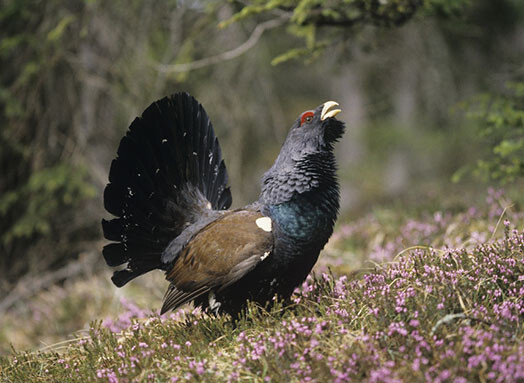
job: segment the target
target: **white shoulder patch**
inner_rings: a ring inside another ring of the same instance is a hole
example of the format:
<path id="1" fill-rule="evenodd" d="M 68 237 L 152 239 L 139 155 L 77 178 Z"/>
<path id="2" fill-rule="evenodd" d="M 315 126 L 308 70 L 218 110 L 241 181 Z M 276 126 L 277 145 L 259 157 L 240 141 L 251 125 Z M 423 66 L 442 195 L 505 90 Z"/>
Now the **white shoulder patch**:
<path id="1" fill-rule="evenodd" d="M 260 257 L 260 261 L 262 261 L 268 257 L 270 253 L 269 251 L 267 252 L 266 252 Z"/>
<path id="2" fill-rule="evenodd" d="M 258 227 L 267 232 L 271 232 L 272 230 L 272 222 L 270 218 L 268 217 L 260 217 L 262 218 L 258 218 L 255 222 Z"/>

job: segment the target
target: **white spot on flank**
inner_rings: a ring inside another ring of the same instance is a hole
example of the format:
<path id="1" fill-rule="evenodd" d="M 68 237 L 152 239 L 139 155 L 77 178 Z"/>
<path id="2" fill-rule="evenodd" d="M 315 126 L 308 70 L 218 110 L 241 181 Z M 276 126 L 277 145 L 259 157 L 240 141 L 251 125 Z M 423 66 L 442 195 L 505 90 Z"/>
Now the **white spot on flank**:
<path id="1" fill-rule="evenodd" d="M 209 308 L 216 313 L 218 313 L 218 309 L 220 308 L 221 304 L 221 303 L 216 300 L 215 295 L 213 291 L 210 291 L 208 295 L 208 300 Z"/>
<path id="2" fill-rule="evenodd" d="M 212 206 L 210 202 L 207 202 L 206 207 L 208 209 L 212 209 Z"/>
<path id="3" fill-rule="evenodd" d="M 263 254 L 264 255 L 260 257 L 260 261 L 263 261 L 264 260 L 269 256 L 270 252 L 268 252 L 270 251 L 266 252 Z"/>
<path id="4" fill-rule="evenodd" d="M 258 227 L 267 232 L 271 232 L 272 230 L 272 222 L 270 218 L 268 217 L 260 217 L 262 218 L 258 218 L 255 222 Z"/>

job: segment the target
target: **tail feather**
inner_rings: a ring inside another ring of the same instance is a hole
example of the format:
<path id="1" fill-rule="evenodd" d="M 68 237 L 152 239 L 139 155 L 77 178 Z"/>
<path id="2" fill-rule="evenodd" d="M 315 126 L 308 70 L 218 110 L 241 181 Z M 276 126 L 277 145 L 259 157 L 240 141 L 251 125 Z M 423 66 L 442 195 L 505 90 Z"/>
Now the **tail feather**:
<path id="1" fill-rule="evenodd" d="M 156 102 L 146 109 L 140 118 L 135 119 L 122 139 L 117 152 L 117 158 L 112 162 L 109 175 L 109 182 L 104 191 L 104 205 L 107 211 L 117 217 L 108 221 L 103 219 L 102 224 L 105 238 L 115 242 L 104 247 L 103 254 L 107 264 L 112 267 L 127 264 L 126 269 L 115 272 L 112 279 L 117 286 L 122 286 L 132 279 L 153 269 L 166 267 L 161 260 L 162 251 L 189 225 L 194 223 L 208 203 L 216 210 L 228 209 L 231 204 L 231 195 L 228 185 L 228 177 L 219 144 L 205 110 L 194 98 L 184 92 Z"/>

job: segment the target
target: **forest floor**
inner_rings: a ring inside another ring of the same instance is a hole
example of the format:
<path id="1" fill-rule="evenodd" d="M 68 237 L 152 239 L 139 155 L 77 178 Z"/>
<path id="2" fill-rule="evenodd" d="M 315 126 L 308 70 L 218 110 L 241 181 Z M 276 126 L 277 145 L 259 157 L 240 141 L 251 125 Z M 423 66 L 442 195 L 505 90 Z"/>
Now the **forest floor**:
<path id="1" fill-rule="evenodd" d="M 76 279 L 43 291 L 3 315 L 0 324 L 0 380 L 10 382 L 83 382 L 96 380 L 110 382 L 172 382 L 195 381 L 218 382 L 425 382 L 524 382 L 524 212 L 520 201 L 513 201 L 501 190 L 489 190 L 480 201 L 411 211 L 401 207 L 378 208 L 354 221 L 342 217 L 332 238 L 322 254 L 314 274 L 295 293 L 289 306 L 278 304 L 269 311 L 251 305 L 243 318 L 233 325 L 228 316 L 209 316 L 189 307 L 160 317 L 158 311 L 167 283 L 160 272 L 142 278 L 123 289 L 113 288 L 107 271 L 85 278 Z"/>

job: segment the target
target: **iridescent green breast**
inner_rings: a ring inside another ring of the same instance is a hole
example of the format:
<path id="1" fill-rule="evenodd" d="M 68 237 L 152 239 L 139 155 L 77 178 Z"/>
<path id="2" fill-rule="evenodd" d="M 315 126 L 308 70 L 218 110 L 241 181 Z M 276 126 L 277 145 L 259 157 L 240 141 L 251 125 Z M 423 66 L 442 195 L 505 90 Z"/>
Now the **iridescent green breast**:
<path id="1" fill-rule="evenodd" d="M 284 234 L 290 237 L 304 241 L 321 241 L 326 240 L 331 235 L 336 217 L 338 208 L 338 200 L 333 201 L 329 198 L 321 199 L 312 199 L 307 195 L 299 195 L 293 197 L 290 201 L 268 206 L 271 217 L 277 224 Z"/>

